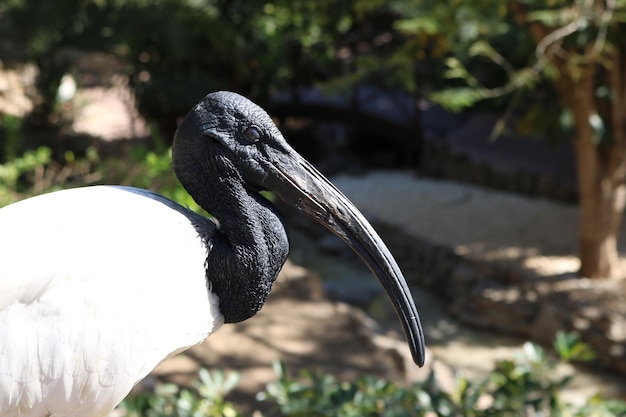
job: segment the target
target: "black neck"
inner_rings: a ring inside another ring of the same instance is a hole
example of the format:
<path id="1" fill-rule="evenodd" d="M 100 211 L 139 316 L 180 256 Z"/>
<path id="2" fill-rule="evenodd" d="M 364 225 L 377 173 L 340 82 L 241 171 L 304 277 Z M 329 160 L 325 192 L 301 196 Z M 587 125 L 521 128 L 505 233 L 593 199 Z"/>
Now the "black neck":
<path id="1" fill-rule="evenodd" d="M 235 182 L 218 194 L 213 187 L 212 200 L 199 203 L 219 220 L 220 226 L 208 245 L 209 249 L 206 270 L 211 289 L 220 298 L 220 310 L 224 316 L 226 322 L 240 322 L 252 316 L 261 309 L 279 272 L 287 258 L 289 247 L 286 231 L 282 218 L 271 203 L 257 193 L 248 193 L 241 184 Z"/>
<path id="2" fill-rule="evenodd" d="M 287 234 L 282 217 L 271 203 L 259 194 L 246 189 L 241 179 L 237 176 L 229 177 L 215 172 L 213 164 L 199 161 L 191 155 L 180 152 L 174 155 L 174 166 L 179 180 L 196 201 L 202 207 L 219 221 L 219 226 L 213 235 L 204 237 L 208 250 L 208 257 L 206 262 L 207 284 L 210 290 L 219 297 L 221 313 L 225 316 L 225 322 L 239 322 L 253 316 L 263 305 L 279 272 L 287 258 L 289 247 Z M 195 154 L 208 154 L 212 151 L 206 148 Z"/>

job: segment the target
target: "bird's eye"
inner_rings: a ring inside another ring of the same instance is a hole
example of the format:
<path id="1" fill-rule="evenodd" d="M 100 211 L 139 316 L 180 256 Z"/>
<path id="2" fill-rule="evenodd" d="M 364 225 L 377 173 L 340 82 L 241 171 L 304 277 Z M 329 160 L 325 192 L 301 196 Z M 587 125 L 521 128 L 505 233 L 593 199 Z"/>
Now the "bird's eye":
<path id="1" fill-rule="evenodd" d="M 255 143 L 259 141 L 261 138 L 261 134 L 258 128 L 254 127 L 249 127 L 245 130 L 244 134 L 245 138 L 251 143 Z"/>

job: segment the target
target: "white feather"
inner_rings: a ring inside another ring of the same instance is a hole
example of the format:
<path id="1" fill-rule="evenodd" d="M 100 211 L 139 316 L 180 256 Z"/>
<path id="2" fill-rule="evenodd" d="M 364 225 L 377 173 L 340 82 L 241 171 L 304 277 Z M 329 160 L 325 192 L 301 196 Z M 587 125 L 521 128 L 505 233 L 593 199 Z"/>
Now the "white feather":
<path id="1" fill-rule="evenodd" d="M 200 342 L 223 323 L 216 296 L 208 291 L 204 268 L 207 252 L 189 218 L 149 193 L 121 187 L 97 186 L 62 191 L 29 199 L 0 209 L 0 413 L 1 417 L 104 416 L 125 396 L 134 385 L 169 355 Z"/>

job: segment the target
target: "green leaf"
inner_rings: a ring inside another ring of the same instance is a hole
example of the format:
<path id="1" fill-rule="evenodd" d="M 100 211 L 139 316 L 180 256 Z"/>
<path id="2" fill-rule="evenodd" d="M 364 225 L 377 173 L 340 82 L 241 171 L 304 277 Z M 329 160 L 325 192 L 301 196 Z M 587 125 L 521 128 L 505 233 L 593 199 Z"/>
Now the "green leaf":
<path id="1" fill-rule="evenodd" d="M 478 40 L 472 44 L 468 51 L 471 56 L 480 56 L 493 57 L 499 55 L 490 43 L 484 40 Z"/>
<path id="2" fill-rule="evenodd" d="M 446 66 L 447 68 L 444 74 L 447 79 L 453 79 L 457 78 L 467 80 L 471 77 L 469 73 L 465 67 L 461 62 L 461 61 L 454 57 L 451 57 L 446 60 Z"/>
<path id="3" fill-rule="evenodd" d="M 416 34 L 423 33 L 431 35 L 437 34 L 442 30 L 439 22 L 436 18 L 429 16 L 420 16 L 415 18 L 398 20 L 394 24 L 394 28 L 406 34 Z"/>
<path id="4" fill-rule="evenodd" d="M 589 345 L 581 341 L 579 335 L 575 332 L 567 332 L 559 331 L 556 335 L 553 345 L 556 352 L 562 361 L 587 361 L 592 360 L 596 357 Z"/>
<path id="5" fill-rule="evenodd" d="M 540 346 L 534 343 L 530 342 L 525 342 L 523 346 L 524 353 L 528 359 L 532 362 L 538 363 L 544 361 L 546 357 L 544 349 Z"/>
<path id="6" fill-rule="evenodd" d="M 446 109 L 453 112 L 459 112 L 470 107 L 483 98 L 482 94 L 479 90 L 472 88 L 449 88 L 434 93 L 430 95 L 430 99 L 434 102 L 440 105 Z"/>

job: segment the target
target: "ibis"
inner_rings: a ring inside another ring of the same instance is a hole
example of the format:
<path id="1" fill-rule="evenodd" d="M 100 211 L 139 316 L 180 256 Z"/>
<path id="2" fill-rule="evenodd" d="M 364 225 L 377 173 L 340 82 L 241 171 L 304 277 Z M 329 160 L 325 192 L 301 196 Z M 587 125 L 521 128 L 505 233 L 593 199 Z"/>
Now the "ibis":
<path id="1" fill-rule="evenodd" d="M 274 205 L 259 192 L 267 190 L 328 228 L 356 252 L 379 279 L 399 315 L 415 362 L 421 366 L 424 361 L 424 341 L 418 314 L 408 286 L 392 255 L 367 220 L 339 190 L 289 146 L 267 113 L 254 103 L 233 92 L 216 92 L 208 95 L 187 114 L 176 131 L 172 151 L 173 169 L 179 181 L 200 206 L 213 216 L 209 219 L 149 190 L 120 186 L 91 186 L 59 191 L 26 199 L 0 209 L 0 415 L 4 417 L 105 417 L 133 387 L 161 361 L 200 342 L 224 324 L 246 320 L 261 309 L 289 252 L 289 241 L 283 218 Z"/>

